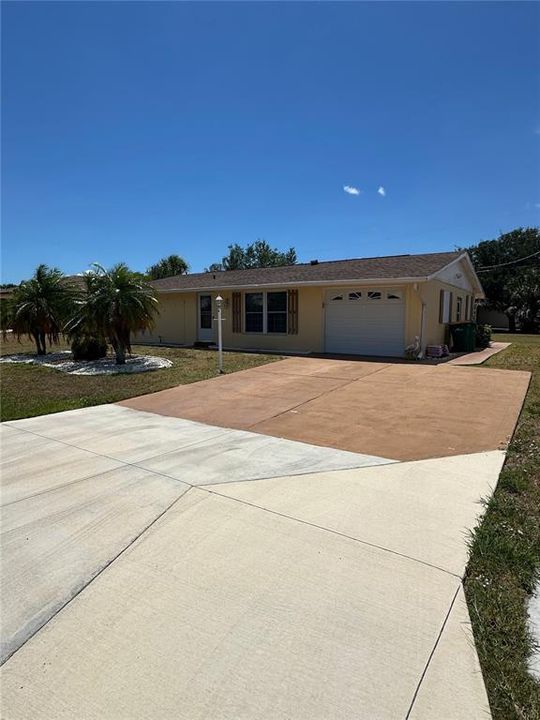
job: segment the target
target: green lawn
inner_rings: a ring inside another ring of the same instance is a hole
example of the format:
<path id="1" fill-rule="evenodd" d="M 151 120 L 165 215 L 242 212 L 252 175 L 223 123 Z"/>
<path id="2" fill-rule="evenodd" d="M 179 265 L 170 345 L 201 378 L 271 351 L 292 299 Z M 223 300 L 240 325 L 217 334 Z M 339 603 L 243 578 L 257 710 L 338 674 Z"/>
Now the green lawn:
<path id="1" fill-rule="evenodd" d="M 527 672 L 526 661 L 532 645 L 526 627 L 526 606 L 540 569 L 540 335 L 495 335 L 492 339 L 512 343 L 510 348 L 494 356 L 481 367 L 531 371 L 533 375 L 525 403 L 496 491 L 488 503 L 483 521 L 472 537 L 470 558 L 465 579 L 465 589 L 476 642 L 494 720 L 538 720 L 540 716 L 540 686 Z"/>
<path id="2" fill-rule="evenodd" d="M 108 376 L 83 376 L 69 375 L 53 369 L 33 365 L 5 364 L 0 365 L 1 398 L 0 420 L 11 420 L 118 401 L 124 399 L 206 379 L 216 376 L 217 352 L 208 350 L 141 346 L 133 346 L 133 354 L 147 354 L 160 356 L 172 360 L 173 364 L 171 368 L 131 375 L 123 374 Z M 228 373 L 279 360 L 280 356 L 231 352 L 224 353 L 224 370 Z M 35 347 L 26 340 L 20 344 L 14 340 L 3 341 L 1 351 L 2 355 L 16 353 L 35 353 Z M 66 345 L 60 345 L 52 350 L 66 349 Z"/>

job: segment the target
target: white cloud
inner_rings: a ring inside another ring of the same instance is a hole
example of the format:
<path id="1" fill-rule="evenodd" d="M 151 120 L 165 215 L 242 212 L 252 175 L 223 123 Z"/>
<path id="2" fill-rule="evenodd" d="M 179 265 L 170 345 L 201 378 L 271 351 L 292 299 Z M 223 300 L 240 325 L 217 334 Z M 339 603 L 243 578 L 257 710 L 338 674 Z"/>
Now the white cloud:
<path id="1" fill-rule="evenodd" d="M 343 188 L 344 192 L 351 195 L 355 195 L 358 196 L 362 191 L 354 186 L 344 185 Z"/>
<path id="2" fill-rule="evenodd" d="M 377 193 L 383 197 L 387 196 L 386 195 L 386 191 L 384 187 L 383 186 L 379 186 Z"/>

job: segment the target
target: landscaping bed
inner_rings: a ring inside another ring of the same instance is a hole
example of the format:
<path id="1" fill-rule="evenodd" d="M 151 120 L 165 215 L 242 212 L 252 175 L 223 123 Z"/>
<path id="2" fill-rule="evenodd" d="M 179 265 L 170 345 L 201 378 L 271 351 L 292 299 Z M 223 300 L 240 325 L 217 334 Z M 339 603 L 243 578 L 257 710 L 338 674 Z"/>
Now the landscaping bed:
<path id="1" fill-rule="evenodd" d="M 94 360 L 74 360 L 72 351 L 61 351 L 54 353 L 49 353 L 43 356 L 25 354 L 5 355 L 0 358 L 0 364 L 32 364 L 57 370 L 68 374 L 89 376 L 94 375 L 110 375 L 124 373 L 137 373 L 168 368 L 172 366 L 172 360 L 150 355 L 133 355 L 127 358 L 125 364 L 118 365 L 113 356 L 108 356 Z"/>

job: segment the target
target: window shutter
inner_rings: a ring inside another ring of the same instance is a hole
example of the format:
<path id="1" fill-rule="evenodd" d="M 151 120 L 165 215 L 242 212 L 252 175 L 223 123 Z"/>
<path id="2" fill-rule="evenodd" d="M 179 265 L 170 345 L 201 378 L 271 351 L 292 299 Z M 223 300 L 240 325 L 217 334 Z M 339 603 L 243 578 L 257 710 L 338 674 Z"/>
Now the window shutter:
<path id="1" fill-rule="evenodd" d="M 440 295 L 439 316 L 439 323 L 443 324 L 444 320 L 444 290 L 440 289 Z"/>
<path id="2" fill-rule="evenodd" d="M 449 301 L 449 323 L 453 322 L 452 317 L 453 319 L 453 292 L 450 292 Z"/>
<path id="3" fill-rule="evenodd" d="M 465 320 L 469 320 L 470 319 L 469 310 L 469 304 L 470 300 L 469 295 L 466 296 L 465 311 Z"/>
<path id="4" fill-rule="evenodd" d="M 298 334 L 298 290 L 288 290 L 288 334 Z"/>
<path id="5" fill-rule="evenodd" d="M 232 292 L 232 333 L 241 333 L 242 323 L 242 314 L 241 310 L 242 302 L 242 297 L 240 292 Z"/>

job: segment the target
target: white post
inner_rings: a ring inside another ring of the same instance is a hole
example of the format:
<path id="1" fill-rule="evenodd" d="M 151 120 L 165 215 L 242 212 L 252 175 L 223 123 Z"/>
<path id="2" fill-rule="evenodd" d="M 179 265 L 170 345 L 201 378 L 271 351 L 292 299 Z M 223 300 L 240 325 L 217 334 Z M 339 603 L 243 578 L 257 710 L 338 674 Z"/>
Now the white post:
<path id="1" fill-rule="evenodd" d="M 221 374 L 223 373 L 223 355 L 222 332 L 222 307 L 223 299 L 219 294 L 216 298 L 217 311 L 218 331 L 218 373 Z"/>

